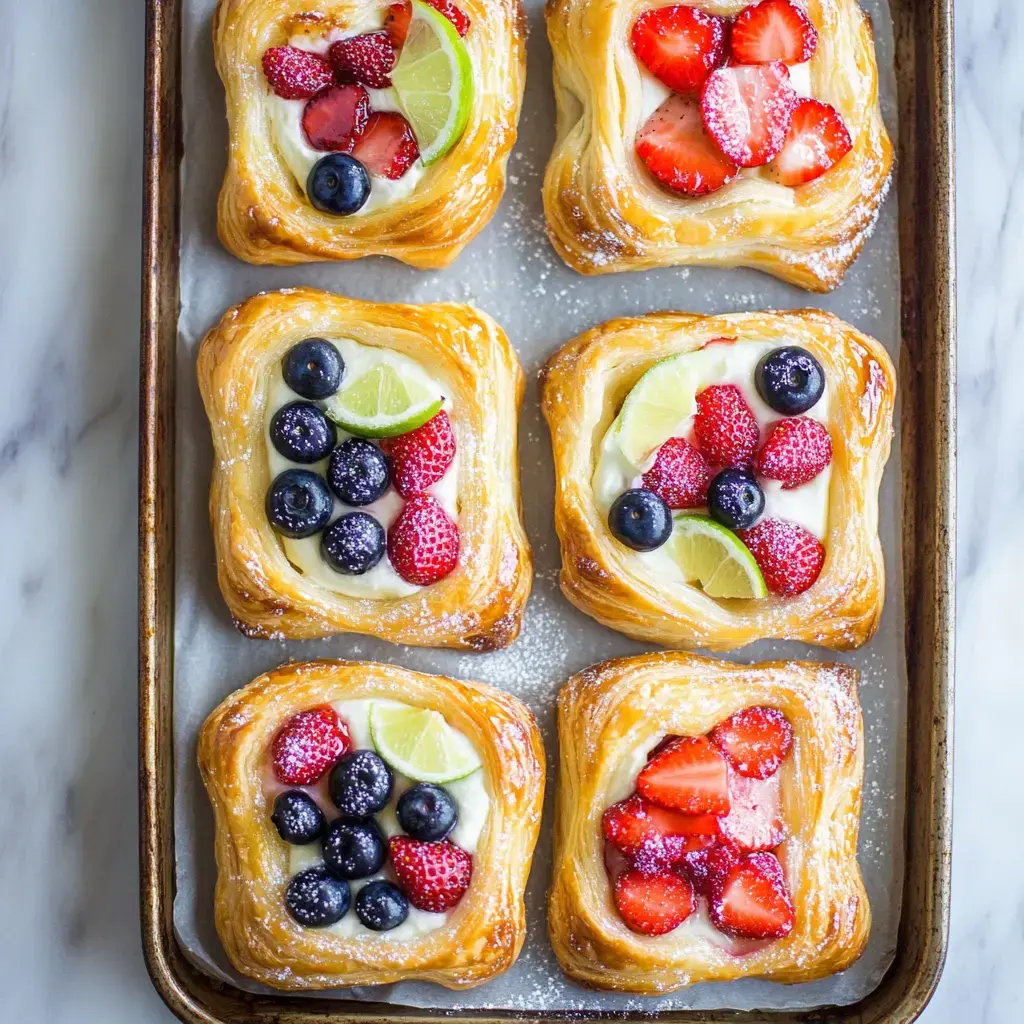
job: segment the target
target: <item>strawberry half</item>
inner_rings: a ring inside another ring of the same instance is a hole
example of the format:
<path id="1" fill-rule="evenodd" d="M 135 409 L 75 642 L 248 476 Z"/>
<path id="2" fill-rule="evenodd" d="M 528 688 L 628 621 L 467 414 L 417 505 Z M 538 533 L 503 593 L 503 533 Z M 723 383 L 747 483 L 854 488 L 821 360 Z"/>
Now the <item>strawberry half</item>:
<path id="1" fill-rule="evenodd" d="M 756 417 L 736 384 L 709 386 L 696 396 L 697 410 L 694 421 L 694 434 L 701 451 L 709 462 L 719 466 L 743 468 L 749 466 L 753 459 L 760 433 Z"/>
<path id="2" fill-rule="evenodd" d="M 389 557 L 396 572 L 407 582 L 417 585 L 426 586 L 441 580 L 454 570 L 458 562 L 460 543 L 458 527 L 437 500 L 430 496 L 422 495 L 408 501 L 388 530 L 387 547 Z"/>
<path id="3" fill-rule="evenodd" d="M 429 487 L 443 478 L 456 455 L 456 439 L 450 419 L 443 409 L 420 427 L 406 434 L 384 440 L 380 446 L 392 462 L 392 482 L 403 497 L 410 498 L 423 493 Z"/>
<path id="4" fill-rule="evenodd" d="M 781 865 L 775 856 L 769 853 L 752 853 L 731 868 L 724 878 L 715 885 L 710 905 L 710 917 L 717 928 L 729 935 L 754 939 L 783 938 L 791 932 L 794 924 L 794 908 L 787 890 Z"/>
<path id="5" fill-rule="evenodd" d="M 706 460 L 699 450 L 683 438 L 673 437 L 666 441 L 658 451 L 653 465 L 643 476 L 643 485 L 663 499 L 671 510 L 700 507 L 706 504 L 708 486 L 713 474 Z"/>
<path id="6" fill-rule="evenodd" d="M 804 11 L 788 0 L 762 0 L 745 8 L 736 18 L 731 27 L 729 44 L 732 61 L 739 64 L 761 64 L 779 60 L 789 64 L 804 63 L 813 55 L 817 44 L 817 31 Z"/>
<path id="7" fill-rule="evenodd" d="M 781 816 L 781 797 L 778 776 L 763 780 L 745 777 L 733 771 L 729 777 L 730 813 L 719 820 L 722 835 L 733 842 L 741 853 L 770 850 L 778 846 L 786 838 L 786 828 Z"/>
<path id="8" fill-rule="evenodd" d="M 708 14 L 696 7 L 677 5 L 646 10 L 635 20 L 631 33 L 631 46 L 636 57 L 652 74 L 675 92 L 698 92 L 710 73 L 725 61 L 726 22 L 723 18 Z"/>
<path id="9" fill-rule="evenodd" d="M 369 96 L 361 85 L 348 84 L 325 89 L 307 103 L 302 116 L 302 127 L 311 146 L 317 150 L 351 153 L 356 142 L 365 130 L 370 112 Z"/>
<path id="10" fill-rule="evenodd" d="M 315 782 L 352 748 L 348 727 L 329 704 L 294 714 L 279 730 L 272 741 L 271 755 L 275 776 L 281 782 L 291 785 L 309 785 Z"/>
<path id="11" fill-rule="evenodd" d="M 809 98 L 800 100 L 794 109 L 791 124 L 783 147 L 772 163 L 770 170 L 775 180 L 784 185 L 795 187 L 815 180 L 841 160 L 852 149 L 852 140 L 844 120 L 834 107 L 821 101 Z"/>
<path id="12" fill-rule="evenodd" d="M 602 817 L 602 830 L 606 839 L 629 859 L 646 865 L 653 862 L 668 866 L 679 863 L 685 853 L 689 850 L 710 845 L 719 831 L 719 818 L 710 814 L 692 815 L 657 806 L 637 793 L 627 799 L 607 808 Z M 688 843 L 689 838 L 699 840 L 693 844 Z"/>
<path id="13" fill-rule="evenodd" d="M 808 590 L 819 577 L 825 558 L 825 549 L 816 537 L 800 525 L 774 518 L 764 518 L 753 527 L 736 533 L 751 552 L 761 570 L 769 591 L 780 596 L 795 596 Z"/>
<path id="14" fill-rule="evenodd" d="M 400 179 L 420 155 L 415 136 L 409 123 L 400 113 L 388 111 L 371 113 L 364 132 L 353 149 L 353 153 L 364 165 L 370 173 L 392 180 Z"/>
<path id="15" fill-rule="evenodd" d="M 819 421 L 806 417 L 794 417 L 779 421 L 770 428 L 757 459 L 757 470 L 762 477 L 783 482 L 783 490 L 793 489 L 809 482 L 819 475 L 831 462 L 833 453 L 830 433 Z"/>
<path id="16" fill-rule="evenodd" d="M 752 706 L 740 710 L 714 728 L 710 736 L 727 757 L 731 765 L 740 775 L 757 779 L 765 779 L 775 774 L 792 747 L 793 737 L 792 727 L 783 712 L 776 708 L 764 706 Z"/>
<path id="17" fill-rule="evenodd" d="M 723 755 L 706 737 L 693 738 L 682 737 L 675 740 L 656 757 L 650 760 L 641 771 L 637 779 L 637 791 L 653 803 L 692 815 L 723 815 L 729 812 L 728 773 L 727 764 Z"/>
<path id="18" fill-rule="evenodd" d="M 472 874 L 472 857 L 447 839 L 437 842 L 421 842 L 404 835 L 390 837 L 388 843 L 391 862 L 399 885 L 411 904 L 419 910 L 438 913 L 451 909 L 458 903 L 470 885 Z"/>
<path id="19" fill-rule="evenodd" d="M 338 40 L 331 44 L 328 51 L 328 57 L 334 69 L 338 81 L 344 83 L 353 82 L 379 89 L 391 87 L 390 75 L 396 60 L 396 50 L 387 31 L 381 30 Z"/>
<path id="20" fill-rule="evenodd" d="M 276 95 L 286 99 L 307 99 L 334 83 L 334 71 L 329 61 L 322 55 L 291 46 L 269 47 L 262 56 L 262 68 L 271 88 Z"/>
<path id="21" fill-rule="evenodd" d="M 630 930 L 647 935 L 663 935 L 678 927 L 692 913 L 696 906 L 693 889 L 690 883 L 680 875 L 673 872 L 664 872 L 648 874 L 633 870 L 622 873 L 615 882 L 614 897 L 617 909 Z"/>

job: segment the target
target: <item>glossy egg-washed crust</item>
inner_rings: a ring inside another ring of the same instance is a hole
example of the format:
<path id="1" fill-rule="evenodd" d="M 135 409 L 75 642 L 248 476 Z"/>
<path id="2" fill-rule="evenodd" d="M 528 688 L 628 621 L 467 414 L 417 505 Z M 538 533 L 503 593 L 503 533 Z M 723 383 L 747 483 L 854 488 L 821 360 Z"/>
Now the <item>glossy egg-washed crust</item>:
<path id="1" fill-rule="evenodd" d="M 814 310 L 706 315 L 667 312 L 610 321 L 572 340 L 549 360 L 541 374 L 542 408 L 551 430 L 556 477 L 555 524 L 562 548 L 561 588 L 570 602 L 602 623 L 634 638 L 673 647 L 727 650 L 764 638 L 801 640 L 839 650 L 858 648 L 875 633 L 884 600 L 884 565 L 878 534 L 878 488 L 890 449 L 896 382 L 892 363 L 882 345 L 830 314 Z M 714 339 L 757 340 L 805 347 L 822 363 L 829 390 L 829 428 L 833 447 L 825 562 L 818 580 L 800 596 L 742 600 L 715 600 L 697 586 L 670 583 L 614 538 L 596 504 L 592 482 L 603 438 L 630 390 L 644 371 L 669 355 L 698 349 Z"/>
<path id="2" fill-rule="evenodd" d="M 554 82 L 558 114 L 557 141 L 547 168 L 543 195 L 550 239 L 562 258 L 579 273 L 592 274 L 689 264 L 755 267 L 814 292 L 834 289 L 866 241 L 888 184 L 894 152 L 881 116 L 872 27 L 856 0 L 809 0 L 805 6 L 820 35 L 810 67 L 813 97 L 830 103 L 844 116 L 854 147 L 836 166 L 814 181 L 790 190 L 774 185 L 775 194 L 740 178 L 706 197 L 675 196 L 658 185 L 634 152 L 634 138 L 641 125 L 642 86 L 639 66 L 630 46 L 631 24 L 644 9 L 664 5 L 641 0 L 547 0 L 547 27 L 554 58 Z M 694 4 L 713 14 L 737 15 L 749 0 L 717 0 Z"/>
<path id="3" fill-rule="evenodd" d="M 411 194 L 365 215 L 340 217 L 315 210 L 275 146 L 267 101 L 270 94 L 262 71 L 261 58 L 266 48 L 286 44 L 295 34 L 321 35 L 351 23 L 355 15 L 379 9 L 382 17 L 389 3 L 379 0 L 220 0 L 213 25 L 216 65 L 225 88 L 229 136 L 228 164 L 218 203 L 218 229 L 223 245 L 239 258 L 255 264 L 283 264 L 387 255 L 419 268 L 446 267 L 491 218 L 504 192 L 506 163 L 515 138 L 525 79 L 525 19 L 519 0 L 458 0 L 472 23 L 465 40 L 474 68 L 475 97 L 464 134 L 451 151 L 430 167 Z"/>
<path id="4" fill-rule="evenodd" d="M 391 983 L 402 980 L 427 980 L 452 988 L 471 988 L 506 970 L 517 958 L 525 936 L 524 891 L 540 826 L 545 777 L 543 746 L 533 715 L 519 700 L 484 684 L 416 673 L 391 665 L 337 661 L 282 665 L 227 697 L 205 722 L 199 736 L 198 764 L 214 811 L 217 870 L 215 919 L 218 933 L 234 969 L 257 981 L 280 989 L 317 989 Z M 346 937 L 298 925 L 287 912 L 283 898 L 289 881 L 289 849 L 270 820 L 272 808 L 264 794 L 262 780 L 271 741 L 278 728 L 294 713 L 323 704 L 362 698 L 391 699 L 436 711 L 471 741 L 481 756 L 491 802 L 473 865 L 471 885 L 444 925 L 413 940 L 389 941 L 386 935 Z"/>
<path id="5" fill-rule="evenodd" d="M 573 676 L 562 689 L 558 701 L 560 764 L 556 804 L 554 873 L 549 899 L 549 933 L 563 970 L 578 983 L 597 988 L 656 995 L 703 981 L 761 977 L 788 983 L 811 981 L 847 968 L 864 951 L 870 927 L 870 909 L 856 859 L 863 769 L 862 719 L 857 695 L 858 673 L 850 667 L 803 662 L 779 662 L 745 666 L 679 653 L 659 653 L 605 662 Z M 601 815 L 612 800 L 609 792 L 617 768 L 633 751 L 666 735 L 701 736 L 731 714 L 754 704 L 781 709 L 793 727 L 794 747 L 781 768 L 782 813 L 789 835 L 778 851 L 795 909 L 795 925 L 790 935 L 738 956 L 694 933 L 649 937 L 630 931 L 617 912 L 604 860 Z"/>
<path id="6" fill-rule="evenodd" d="M 365 302 L 305 288 L 259 294 L 228 310 L 200 345 L 196 373 L 212 432 L 214 455 L 210 508 L 220 588 L 239 629 L 250 637 L 308 639 L 344 632 L 367 634 L 397 643 L 486 651 L 508 646 L 518 634 L 532 579 L 532 558 L 521 519 L 517 448 L 517 419 L 524 386 L 522 370 L 504 332 L 485 314 L 461 304 L 406 305 Z M 290 346 L 312 336 L 344 338 L 401 352 L 419 363 L 445 386 L 459 453 L 458 491 L 461 546 L 458 566 L 447 577 L 406 597 L 370 599 L 344 596 L 307 579 L 289 560 L 265 513 L 265 497 L 271 482 L 265 444 L 266 404 L 270 380 Z"/>

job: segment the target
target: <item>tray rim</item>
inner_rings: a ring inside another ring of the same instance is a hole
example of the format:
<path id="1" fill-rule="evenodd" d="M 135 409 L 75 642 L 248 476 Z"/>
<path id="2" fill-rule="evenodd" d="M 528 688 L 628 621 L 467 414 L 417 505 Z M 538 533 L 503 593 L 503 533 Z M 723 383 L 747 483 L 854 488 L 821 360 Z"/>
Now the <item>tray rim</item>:
<path id="1" fill-rule="evenodd" d="M 920 1015 L 933 994 L 944 964 L 948 938 L 952 808 L 955 534 L 955 390 L 956 386 L 953 107 L 953 0 L 891 0 L 895 27 L 900 117 L 898 163 L 917 172 L 898 174 L 903 340 L 899 372 L 906 410 L 901 441 L 907 463 L 917 467 L 915 486 L 904 490 L 904 567 L 907 595 L 908 716 L 904 892 L 896 959 L 877 987 L 856 1004 L 805 1011 L 675 1011 L 653 1014 L 470 1011 L 445 1015 L 495 1024 L 511 1019 L 614 1019 L 789 1024 L 813 1021 L 908 1024 Z M 178 298 L 178 183 L 182 149 L 179 100 L 181 0 L 147 0 L 139 472 L 139 705 L 140 915 L 144 956 L 153 985 L 171 1011 L 184 1021 L 214 1024 L 383 1020 L 426 1022 L 438 1011 L 372 1003 L 253 995 L 216 981 L 194 967 L 177 943 L 171 918 L 174 890 L 171 729 L 173 670 L 173 471 L 174 359 Z"/>

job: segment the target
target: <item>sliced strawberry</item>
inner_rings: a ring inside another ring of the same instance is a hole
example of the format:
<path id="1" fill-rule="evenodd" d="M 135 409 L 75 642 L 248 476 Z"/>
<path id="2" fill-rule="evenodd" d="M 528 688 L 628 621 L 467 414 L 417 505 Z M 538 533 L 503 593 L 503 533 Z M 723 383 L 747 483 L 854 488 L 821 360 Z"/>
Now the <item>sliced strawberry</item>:
<path id="1" fill-rule="evenodd" d="M 682 855 L 682 868 L 698 893 L 709 895 L 715 886 L 742 857 L 741 850 L 730 840 L 721 835 L 709 844 L 698 847 L 694 845 Z"/>
<path id="2" fill-rule="evenodd" d="M 732 766 L 740 775 L 757 779 L 766 779 L 775 773 L 791 748 L 793 739 L 792 727 L 783 712 L 776 708 L 764 706 L 751 706 L 737 712 L 714 728 L 710 738 L 722 749 Z"/>
<path id="3" fill-rule="evenodd" d="M 450 419 L 445 411 L 441 410 L 425 424 L 409 433 L 385 440 L 380 447 L 391 460 L 392 480 L 396 489 L 403 497 L 410 498 L 423 493 L 429 487 L 443 478 L 456 454 L 456 438 Z"/>
<path id="4" fill-rule="evenodd" d="M 457 905 L 468 888 L 472 877 L 472 857 L 447 839 L 437 842 L 422 842 L 403 835 L 391 836 L 388 842 L 391 862 L 399 885 L 411 904 L 418 909 L 434 913 L 444 912 Z"/>
<path id="5" fill-rule="evenodd" d="M 761 476 L 782 482 L 784 491 L 793 489 L 809 482 L 821 473 L 831 463 L 833 451 L 829 431 L 819 421 L 806 417 L 795 417 L 782 420 L 770 427 L 765 442 L 757 457 L 757 470 Z"/>
<path id="6" fill-rule="evenodd" d="M 409 0 L 403 2 L 393 3 L 388 7 L 383 24 L 383 28 L 388 34 L 394 48 L 398 51 L 404 45 L 412 15 L 412 6 Z"/>
<path id="7" fill-rule="evenodd" d="M 370 112 L 369 96 L 361 85 L 347 84 L 324 90 L 308 102 L 302 115 L 302 127 L 311 147 L 321 151 L 336 151 L 350 153 L 365 130 Z"/>
<path id="8" fill-rule="evenodd" d="M 330 62 L 322 55 L 291 46 L 282 46 L 268 48 L 263 54 L 262 63 L 263 72 L 275 94 L 286 99 L 307 99 L 334 83 L 334 73 Z"/>
<path id="9" fill-rule="evenodd" d="M 406 581 L 415 585 L 426 586 L 441 580 L 453 571 L 458 561 L 460 544 L 459 527 L 435 498 L 424 495 L 409 500 L 388 530 L 387 543 L 388 554 L 395 571 Z"/>
<path id="10" fill-rule="evenodd" d="M 694 432 L 699 448 L 710 463 L 720 466 L 745 467 L 751 463 L 758 443 L 759 429 L 756 417 L 736 384 L 709 386 L 696 396 L 697 410 L 694 421 Z"/>
<path id="11" fill-rule="evenodd" d="M 383 89 L 391 86 L 390 74 L 396 61 L 396 50 L 387 31 L 382 30 L 363 34 L 335 41 L 329 47 L 328 56 L 339 82 L 355 82 L 371 88 Z"/>
<path id="12" fill-rule="evenodd" d="M 729 42 L 731 59 L 737 64 L 763 64 L 778 60 L 790 64 L 802 63 L 810 59 L 817 45 L 817 31 L 804 11 L 788 0 L 762 0 L 745 8 L 732 23 Z"/>
<path id="13" fill-rule="evenodd" d="M 606 839 L 632 861 L 642 854 L 647 859 L 659 860 L 667 865 L 676 864 L 687 848 L 685 839 L 695 837 L 712 839 L 719 833 L 719 818 L 713 815 L 691 815 L 658 806 L 638 794 L 607 808 L 602 818 L 602 830 Z M 680 842 L 667 842 L 677 838 Z"/>
<path id="14" fill-rule="evenodd" d="M 453 25 L 461 37 L 466 36 L 471 24 L 470 19 L 463 10 L 449 0 L 424 0 L 432 7 L 447 18 Z"/>
<path id="15" fill-rule="evenodd" d="M 825 550 L 817 538 L 802 526 L 781 519 L 763 518 L 754 527 L 736 532 L 756 559 L 769 590 L 778 596 L 795 596 L 808 590 L 819 577 L 825 558 Z"/>
<path id="16" fill-rule="evenodd" d="M 695 909 L 695 900 L 692 885 L 680 875 L 673 872 L 650 874 L 630 870 L 621 874 L 615 882 L 614 897 L 617 909 L 628 927 L 633 931 L 648 935 L 660 935 L 668 933 L 680 925 Z"/>
<path id="17" fill-rule="evenodd" d="M 723 879 L 715 885 L 710 905 L 711 920 L 720 930 L 732 936 L 756 939 L 783 938 L 791 932 L 794 924 L 794 908 L 787 890 L 782 866 L 772 853 L 752 853 L 730 869 Z"/>
<path id="18" fill-rule="evenodd" d="M 705 129 L 728 159 L 741 167 L 754 167 L 768 164 L 783 147 L 797 100 L 786 65 L 779 60 L 770 64 L 751 66 L 730 66 L 713 71 L 705 84 L 701 98 L 701 108 Z"/>
<path id="19" fill-rule="evenodd" d="M 331 706 L 326 705 L 294 714 L 277 732 L 271 744 L 271 756 L 275 775 L 278 780 L 289 785 L 309 785 L 315 782 L 344 755 L 351 749 L 351 740 L 348 728 Z"/>
<path id="20" fill-rule="evenodd" d="M 635 20 L 631 33 L 631 45 L 636 57 L 652 74 L 675 92 L 692 93 L 699 91 L 710 73 L 725 61 L 726 22 L 724 18 L 708 14 L 696 7 L 677 5 L 646 10 Z"/>
<path id="21" fill-rule="evenodd" d="M 403 115 L 397 112 L 373 112 L 369 117 L 365 131 L 356 144 L 353 153 L 364 165 L 370 173 L 392 180 L 400 179 L 419 156 L 418 146 L 411 127 Z"/>
<path id="22" fill-rule="evenodd" d="M 730 771 L 729 788 L 731 806 L 729 814 L 720 819 L 722 834 L 733 842 L 742 853 L 775 849 L 786 837 L 786 828 L 781 816 L 781 795 L 778 775 L 765 779 L 748 778 Z"/>
<path id="23" fill-rule="evenodd" d="M 651 490 L 664 500 L 670 509 L 682 509 L 699 507 L 706 504 L 708 486 L 713 474 L 707 461 L 698 449 L 682 438 L 674 437 L 665 442 L 658 451 L 653 465 L 643 476 L 644 487 Z"/>
<path id="24" fill-rule="evenodd" d="M 775 180 L 784 185 L 796 187 L 816 179 L 841 160 L 852 149 L 852 140 L 844 120 L 834 107 L 820 100 L 800 99 L 793 111 L 792 121 L 783 147 L 772 163 L 770 170 Z"/>
<path id="25" fill-rule="evenodd" d="M 729 812 L 728 779 L 727 764 L 723 755 L 706 737 L 692 738 L 682 737 L 677 739 L 642 769 L 637 779 L 637 789 L 641 795 L 654 803 L 692 815 L 723 815 Z"/>

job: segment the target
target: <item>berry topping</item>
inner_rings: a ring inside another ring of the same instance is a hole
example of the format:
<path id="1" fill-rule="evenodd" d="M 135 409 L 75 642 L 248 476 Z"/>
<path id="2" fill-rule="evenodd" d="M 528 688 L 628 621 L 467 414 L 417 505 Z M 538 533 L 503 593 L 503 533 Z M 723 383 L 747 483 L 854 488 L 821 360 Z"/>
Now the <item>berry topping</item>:
<path id="1" fill-rule="evenodd" d="M 648 551 L 656 549 L 666 542 L 671 534 L 673 522 L 670 509 L 662 499 L 650 490 L 639 488 L 628 490 L 615 499 L 609 511 L 608 522 L 612 534 L 622 543 L 636 551 Z"/>
<path id="2" fill-rule="evenodd" d="M 806 412 L 818 402 L 824 391 L 824 372 L 818 360 L 805 349 L 797 346 L 787 346 L 772 350 L 760 359 L 755 370 L 755 382 L 758 393 L 768 406 L 782 415 L 798 415 Z"/>
<path id="3" fill-rule="evenodd" d="M 679 874 L 669 871 L 652 874 L 631 870 L 621 874 L 615 882 L 614 897 L 617 909 L 630 930 L 647 935 L 663 935 L 678 927 L 692 913 L 696 906 L 693 889 L 690 883 Z"/>
<path id="4" fill-rule="evenodd" d="M 736 384 L 710 386 L 696 396 L 697 410 L 694 421 L 694 432 L 699 448 L 711 464 L 726 467 L 746 467 L 752 462 L 759 438 L 759 428 L 756 418 Z"/>
<path id="5" fill-rule="evenodd" d="M 371 113 L 364 133 L 356 144 L 353 154 L 364 164 L 370 173 L 392 180 L 398 180 L 419 157 L 419 149 L 412 128 L 401 113 L 390 111 Z"/>
<path id="6" fill-rule="evenodd" d="M 701 452 L 682 437 L 673 437 L 664 443 L 658 451 L 653 465 L 643 476 L 644 487 L 656 493 L 671 509 L 699 508 L 707 502 L 708 485 L 713 474 Z"/>
<path id="7" fill-rule="evenodd" d="M 682 868 L 698 892 L 708 895 L 714 887 L 742 857 L 740 850 L 732 841 L 722 836 L 708 845 L 695 846 L 683 853 Z"/>
<path id="8" fill-rule="evenodd" d="M 736 64 L 762 64 L 781 60 L 788 64 L 802 63 L 810 59 L 817 45 L 817 32 L 805 12 L 788 0 L 762 0 L 745 8 L 736 18 L 731 27 L 729 46 L 731 58 Z"/>
<path id="9" fill-rule="evenodd" d="M 674 93 L 654 111 L 638 132 L 635 145 L 637 155 L 658 182 L 672 191 L 692 197 L 708 194 L 727 184 L 739 172 L 736 164 L 726 158 L 705 129 L 700 107 L 697 100 Z"/>
<path id="10" fill-rule="evenodd" d="M 377 89 L 389 88 L 391 84 L 390 73 L 395 64 L 396 52 L 388 32 L 381 30 L 335 41 L 329 47 L 328 58 L 334 69 L 338 82 L 356 83 Z"/>
<path id="11" fill-rule="evenodd" d="M 716 727 L 711 734 L 711 738 L 725 754 L 733 768 L 742 776 L 765 780 L 776 772 L 791 748 L 793 737 L 792 727 L 784 713 L 775 708 L 763 706 L 751 706 L 738 711 Z"/>
<path id="12" fill-rule="evenodd" d="M 841 160 L 852 149 L 852 141 L 844 119 L 830 104 L 809 98 L 800 100 L 794 108 L 791 124 L 782 148 L 773 161 L 770 170 L 776 181 L 790 187 L 796 187 L 816 179 Z"/>
<path id="13" fill-rule="evenodd" d="M 783 147 L 797 100 L 786 65 L 778 61 L 766 65 L 731 66 L 715 70 L 706 81 L 701 98 L 701 107 L 705 128 L 728 159 L 742 167 L 755 167 L 769 163 Z"/>
<path id="14" fill-rule="evenodd" d="M 311 147 L 323 151 L 350 153 L 356 142 L 365 129 L 370 113 L 370 101 L 366 90 L 359 84 L 346 84 L 329 88 L 320 93 L 307 103 L 302 116 L 302 127 Z"/>
<path id="15" fill-rule="evenodd" d="M 393 884 L 383 879 L 370 882 L 360 889 L 354 901 L 354 909 L 359 919 L 364 926 L 374 931 L 389 931 L 403 923 L 408 916 L 409 904 L 403 893 Z"/>
<path id="16" fill-rule="evenodd" d="M 287 404 L 276 412 L 271 421 L 269 431 L 271 441 L 278 453 L 291 461 L 304 464 L 311 464 L 325 459 L 334 447 L 337 437 L 336 428 L 316 405 L 305 401 L 296 401 Z"/>
<path id="17" fill-rule="evenodd" d="M 403 497 L 411 498 L 423 493 L 432 485 L 442 479 L 454 459 L 456 452 L 456 441 L 451 422 L 446 412 L 442 410 L 420 427 L 400 436 L 382 440 L 382 448 L 392 461 L 392 474 L 395 487 Z"/>
<path id="18" fill-rule="evenodd" d="M 393 46 L 397 50 L 403 46 L 407 37 L 409 24 L 412 16 L 412 6 L 409 0 L 403 2 L 393 3 L 388 8 L 385 16 L 383 28 L 388 34 Z"/>
<path id="19" fill-rule="evenodd" d="M 268 491 L 265 503 L 265 511 L 270 524 L 277 533 L 290 538 L 301 538 L 314 535 L 328 525 L 333 509 L 333 500 L 325 480 L 317 474 L 308 470 L 291 469 L 283 472 L 276 477 Z"/>
<path id="20" fill-rule="evenodd" d="M 327 472 L 328 483 L 340 500 L 346 504 L 357 507 L 367 505 L 379 499 L 389 487 L 390 475 L 387 462 L 381 449 L 363 438 L 351 437 L 342 442 L 331 454 Z"/>
<path id="21" fill-rule="evenodd" d="M 374 517 L 365 512 L 352 512 L 341 516 L 327 527 L 321 539 L 321 552 L 324 559 L 335 571 L 347 575 L 362 575 L 376 566 L 382 559 L 385 551 L 386 537 L 384 529 Z"/>
<path id="22" fill-rule="evenodd" d="M 607 808 L 602 818 L 602 830 L 606 839 L 630 860 L 659 861 L 665 865 L 677 864 L 687 849 L 686 839 L 696 836 L 712 838 L 719 833 L 718 817 L 708 814 L 686 814 L 656 805 L 638 794 Z"/>
<path id="23" fill-rule="evenodd" d="M 284 99 L 307 99 L 334 83 L 334 73 L 330 62 L 321 55 L 291 46 L 282 46 L 268 48 L 263 54 L 262 63 L 263 71 L 274 93 Z"/>
<path id="24" fill-rule="evenodd" d="M 398 801 L 397 810 L 398 821 L 403 830 L 413 838 L 422 842 L 435 842 L 445 839 L 456 826 L 458 818 L 457 805 L 447 791 L 440 786 L 428 783 L 420 783 L 406 791 Z"/>
<path id="25" fill-rule="evenodd" d="M 693 815 L 725 815 L 730 809 L 727 762 L 719 750 L 705 737 L 694 738 L 679 737 L 647 763 L 638 776 L 636 785 L 640 794 L 655 803 Z"/>
<path id="26" fill-rule="evenodd" d="M 730 813 L 719 820 L 722 834 L 734 843 L 741 853 L 775 849 L 785 838 L 786 830 L 781 817 L 780 793 L 778 779 L 748 778 L 731 771 L 729 787 L 731 806 Z"/>
<path id="27" fill-rule="evenodd" d="M 787 521 L 773 518 L 764 518 L 754 527 L 740 532 L 739 536 L 756 560 L 769 590 L 778 596 L 795 596 L 808 590 L 819 577 L 825 558 L 825 550 L 816 537 L 803 527 Z"/>
<path id="28" fill-rule="evenodd" d="M 282 362 L 282 372 L 286 384 L 303 398 L 311 400 L 322 400 L 328 398 L 338 390 L 344 373 L 344 363 L 338 350 L 331 342 L 318 338 L 311 338 L 294 345 L 286 354 Z"/>
<path id="29" fill-rule="evenodd" d="M 707 504 L 709 513 L 716 521 L 733 530 L 753 526 L 763 513 L 765 506 L 765 495 L 753 476 L 748 470 L 729 468 L 717 473 L 707 490 Z"/>
<path id="30" fill-rule="evenodd" d="M 352 898 L 348 882 L 335 877 L 322 866 L 315 866 L 301 872 L 292 879 L 286 890 L 285 901 L 288 912 L 294 920 L 305 927 L 324 927 L 337 922 L 347 913 Z"/>
<path id="31" fill-rule="evenodd" d="M 351 753 L 335 766 L 329 778 L 328 789 L 331 800 L 343 815 L 355 817 L 366 817 L 383 809 L 390 800 L 393 787 L 393 776 L 386 763 L 374 751 L 363 749 Z"/>
<path id="32" fill-rule="evenodd" d="M 449 20 L 456 29 L 460 37 L 464 37 L 468 32 L 471 22 L 469 17 L 457 6 L 449 0 L 424 0 L 431 6 Z"/>
<path id="33" fill-rule="evenodd" d="M 782 938 L 791 932 L 794 922 L 794 909 L 786 888 L 783 870 L 777 858 L 772 853 L 752 853 L 732 867 L 726 875 L 715 885 L 710 907 L 712 922 L 722 931 L 733 936 L 757 939 Z"/>
<path id="34" fill-rule="evenodd" d="M 829 432 L 820 422 L 806 417 L 799 417 L 780 421 L 771 427 L 757 458 L 757 470 L 763 477 L 781 481 L 786 491 L 810 482 L 829 465 L 832 459 L 832 444 Z"/>
<path id="35" fill-rule="evenodd" d="M 708 14 L 696 7 L 679 5 L 651 9 L 644 12 L 634 22 L 631 34 L 631 45 L 636 56 L 652 74 L 675 92 L 696 92 L 701 88 L 711 71 L 721 65 L 725 60 L 726 22 L 723 18 Z"/>
<path id="36" fill-rule="evenodd" d="M 341 817 L 330 823 L 322 842 L 322 852 L 325 865 L 336 876 L 349 880 L 355 880 L 365 878 L 379 871 L 383 865 L 387 855 L 386 840 L 380 828 L 373 819 L 364 819 Z"/>
<path id="37" fill-rule="evenodd" d="M 283 840 L 292 845 L 306 845 L 316 840 L 321 835 L 326 823 L 323 813 L 313 799 L 302 790 L 290 790 L 277 795 L 271 818 Z"/>
<path id="38" fill-rule="evenodd" d="M 424 843 L 405 836 L 392 836 L 389 841 L 391 860 L 399 884 L 411 904 L 418 909 L 435 913 L 447 911 L 456 905 L 469 887 L 472 874 L 472 860 L 469 854 L 447 840 L 434 843 Z"/>
<path id="39" fill-rule="evenodd" d="M 275 776 L 280 782 L 290 785 L 309 785 L 315 782 L 350 749 L 351 742 L 347 726 L 329 704 L 297 713 L 282 726 L 273 739 L 271 753 Z"/>
<path id="40" fill-rule="evenodd" d="M 454 570 L 458 561 L 460 542 L 458 526 L 441 505 L 433 497 L 422 495 L 409 500 L 388 531 L 387 548 L 392 565 L 401 578 L 414 585 L 426 586 L 441 580 Z"/>
<path id="41" fill-rule="evenodd" d="M 343 216 L 358 212 L 369 198 L 371 187 L 367 170 L 355 157 L 342 153 L 332 153 L 318 160 L 311 170 L 307 182 L 307 193 L 311 203 L 318 211 Z"/>

